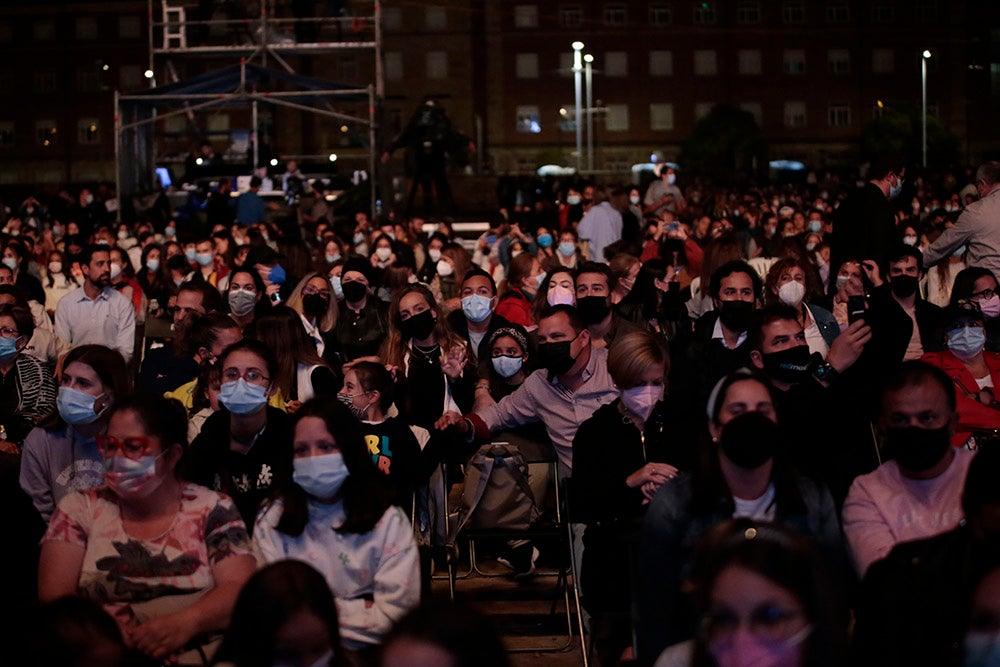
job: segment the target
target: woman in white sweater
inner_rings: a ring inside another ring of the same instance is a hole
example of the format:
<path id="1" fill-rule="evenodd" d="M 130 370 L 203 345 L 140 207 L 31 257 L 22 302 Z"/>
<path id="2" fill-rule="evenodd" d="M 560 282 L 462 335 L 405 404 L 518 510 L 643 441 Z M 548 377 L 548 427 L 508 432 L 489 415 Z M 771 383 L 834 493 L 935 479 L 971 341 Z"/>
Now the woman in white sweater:
<path id="1" fill-rule="evenodd" d="M 256 521 L 253 542 L 260 565 L 288 558 L 305 561 L 323 573 L 335 596 L 343 645 L 350 650 L 363 651 L 379 644 L 393 625 L 420 602 L 420 581 L 418 552 L 409 521 L 400 508 L 390 505 L 390 495 L 384 480 L 372 462 L 356 417 L 332 396 L 308 400 L 297 412 L 293 444 L 293 483 L 273 501 L 264 505 Z"/>

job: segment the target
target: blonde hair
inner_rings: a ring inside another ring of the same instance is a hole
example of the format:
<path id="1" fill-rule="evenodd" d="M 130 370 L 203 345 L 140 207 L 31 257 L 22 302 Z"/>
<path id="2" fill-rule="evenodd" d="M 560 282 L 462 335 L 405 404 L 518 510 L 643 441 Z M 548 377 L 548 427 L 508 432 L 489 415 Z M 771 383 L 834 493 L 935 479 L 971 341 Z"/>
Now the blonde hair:
<path id="1" fill-rule="evenodd" d="M 330 284 L 323 274 L 314 271 L 307 274 L 300 280 L 288 298 L 287 305 L 301 315 L 304 314 L 302 299 L 305 286 L 312 278 L 317 278 L 323 281 L 329 289 Z M 337 304 L 337 300 L 333 295 L 331 289 L 331 295 L 328 301 L 328 307 L 319 322 L 319 330 L 325 333 L 333 330 L 336 325 L 338 308 Z"/>
<path id="2" fill-rule="evenodd" d="M 621 389 L 636 386 L 641 382 L 643 375 L 651 365 L 663 364 L 665 378 L 669 371 L 669 355 L 664 341 L 656 335 L 647 331 L 635 331 L 624 335 L 616 340 L 609 350 L 607 366 L 615 385 Z"/>

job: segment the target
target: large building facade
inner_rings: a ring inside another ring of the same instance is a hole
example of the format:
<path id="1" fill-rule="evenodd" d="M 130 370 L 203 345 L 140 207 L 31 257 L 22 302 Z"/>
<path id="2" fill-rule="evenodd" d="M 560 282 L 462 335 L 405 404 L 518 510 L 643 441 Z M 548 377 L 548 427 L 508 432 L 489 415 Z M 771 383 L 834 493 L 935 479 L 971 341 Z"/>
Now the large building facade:
<path id="1" fill-rule="evenodd" d="M 817 165 L 856 161 L 861 130 L 876 114 L 895 107 L 921 105 L 922 52 L 927 49 L 927 109 L 957 136 L 964 159 L 975 161 L 1000 149 L 1000 9 L 982 0 L 551 0 L 443 0 L 419 3 L 383 1 L 381 14 L 384 99 L 380 144 L 386 145 L 426 95 L 437 98 L 457 127 L 480 144 L 473 167 L 498 174 L 531 172 L 543 163 L 576 166 L 575 95 L 572 42 L 582 42 L 592 61 L 593 166 L 596 171 L 622 171 L 654 154 L 674 158 L 699 119 L 719 103 L 739 107 L 754 115 L 774 158 L 798 159 Z M 144 74 L 150 63 L 147 1 L 8 3 L 0 15 L 0 86 L 6 103 L 0 109 L 0 184 L 84 182 L 114 177 L 114 91 L 139 92 L 151 85 Z M 320 155 L 332 150 L 362 163 L 363 133 L 330 120 L 283 109 L 264 112 L 258 120 L 274 155 Z M 223 109 L 161 121 L 158 150 L 164 159 L 180 161 L 190 149 L 195 127 L 222 153 L 251 125 L 247 109 Z M 287 64 L 301 74 L 363 86 L 377 81 L 373 50 L 318 49 L 286 54 Z M 185 54 L 153 57 L 154 82 L 180 79 L 238 62 L 239 53 Z M 371 25 L 345 20 L 338 34 L 324 32 L 319 39 L 349 40 L 374 33 Z M 373 15 L 373 1 L 342 2 L 349 15 Z M 336 3 L 315 2 L 311 17 Z M 158 19 L 163 8 L 157 0 L 152 15 Z M 198 3 L 186 2 L 192 16 Z"/>

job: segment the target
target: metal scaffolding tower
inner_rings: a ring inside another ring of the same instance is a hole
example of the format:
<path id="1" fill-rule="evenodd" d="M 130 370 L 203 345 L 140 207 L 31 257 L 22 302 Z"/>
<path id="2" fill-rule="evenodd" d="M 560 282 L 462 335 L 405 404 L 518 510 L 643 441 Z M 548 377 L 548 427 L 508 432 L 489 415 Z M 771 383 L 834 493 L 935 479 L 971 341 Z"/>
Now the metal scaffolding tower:
<path id="1" fill-rule="evenodd" d="M 329 117 L 367 128 L 371 213 L 375 211 L 378 129 L 384 91 L 382 48 L 381 0 L 358 0 L 350 5 L 363 13 L 350 16 L 328 16 L 282 15 L 296 9 L 298 14 L 311 13 L 316 3 L 238 0 L 224 2 L 148 0 L 149 92 L 143 95 L 116 95 L 116 168 L 120 193 L 123 185 L 123 152 L 127 150 L 155 163 L 155 145 L 141 145 L 151 143 L 151 126 L 159 118 L 184 113 L 194 124 L 196 111 L 212 107 L 245 104 L 251 108 L 253 140 L 252 167 L 258 167 L 258 104 L 262 103 Z M 354 51 L 372 54 L 374 80 L 363 86 L 322 86 L 318 80 L 298 76 L 289 61 L 289 56 L 306 57 Z M 221 92 L 171 90 L 183 86 L 172 63 L 181 57 L 232 57 L 234 61 L 218 72 L 222 74 L 239 63 L 239 81 Z M 284 81 L 285 89 L 264 91 L 256 86 L 261 77 L 247 77 L 248 66 L 256 73 L 274 65 L 286 74 L 272 78 Z M 367 103 L 367 113 L 351 115 L 333 106 L 338 99 L 358 101 L 360 95 Z M 149 114 L 125 109 L 146 104 L 153 107 Z M 171 108 L 163 114 L 155 106 L 160 104 Z M 299 85 L 304 90 L 287 90 L 288 85 Z M 168 80 L 158 87 L 157 74 Z M 214 15 L 226 11 L 226 18 L 214 19 Z"/>

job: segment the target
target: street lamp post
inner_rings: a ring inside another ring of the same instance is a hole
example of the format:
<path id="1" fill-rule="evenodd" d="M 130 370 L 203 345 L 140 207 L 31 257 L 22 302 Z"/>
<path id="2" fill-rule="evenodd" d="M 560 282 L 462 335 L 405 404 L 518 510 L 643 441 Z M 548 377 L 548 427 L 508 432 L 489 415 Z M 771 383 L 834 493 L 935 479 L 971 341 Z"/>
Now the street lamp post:
<path id="1" fill-rule="evenodd" d="M 588 172 L 593 172 L 594 168 L 594 157 L 593 152 L 594 148 L 593 127 L 594 123 L 593 118 L 592 73 L 592 65 L 594 58 L 591 54 L 585 54 L 583 58 L 585 63 L 586 105 L 587 133 L 587 168 Z"/>
<path id="2" fill-rule="evenodd" d="M 582 58 L 583 42 L 576 41 L 571 44 L 574 52 L 573 68 L 575 88 L 576 162 L 578 172 L 582 170 L 582 132 L 583 128 L 582 123 Z"/>
<path id="3" fill-rule="evenodd" d="M 932 56 L 931 52 L 925 49 L 921 55 L 921 71 L 922 105 L 922 168 L 927 169 L 927 62 Z"/>

